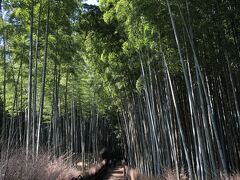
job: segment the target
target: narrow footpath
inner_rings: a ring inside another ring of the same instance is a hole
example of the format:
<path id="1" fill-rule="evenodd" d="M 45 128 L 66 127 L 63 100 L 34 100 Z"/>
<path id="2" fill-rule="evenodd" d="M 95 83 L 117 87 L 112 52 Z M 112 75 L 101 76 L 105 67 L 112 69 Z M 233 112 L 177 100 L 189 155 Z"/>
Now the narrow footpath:
<path id="1" fill-rule="evenodd" d="M 109 168 L 106 175 L 103 179 L 104 180 L 124 180 L 124 169 L 122 165 L 121 164 L 117 164 L 115 167 Z"/>

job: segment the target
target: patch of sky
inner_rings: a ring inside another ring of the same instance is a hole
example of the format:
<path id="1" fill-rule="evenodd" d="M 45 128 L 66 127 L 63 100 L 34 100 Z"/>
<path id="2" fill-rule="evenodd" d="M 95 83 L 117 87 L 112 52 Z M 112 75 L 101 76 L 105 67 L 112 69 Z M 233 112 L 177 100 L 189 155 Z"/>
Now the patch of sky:
<path id="1" fill-rule="evenodd" d="M 98 0 L 86 0 L 85 2 L 88 4 L 94 5 L 98 5 L 99 4 Z"/>

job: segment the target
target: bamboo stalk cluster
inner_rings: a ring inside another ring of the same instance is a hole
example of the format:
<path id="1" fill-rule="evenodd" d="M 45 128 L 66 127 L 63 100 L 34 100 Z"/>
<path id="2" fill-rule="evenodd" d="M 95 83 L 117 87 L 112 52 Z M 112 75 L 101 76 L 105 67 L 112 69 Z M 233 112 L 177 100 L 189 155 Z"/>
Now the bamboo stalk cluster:
<path id="1" fill-rule="evenodd" d="M 75 153 L 80 156 L 83 171 L 91 164 L 98 160 L 99 150 L 106 145 L 116 152 L 123 150 L 130 167 L 139 169 L 142 174 L 160 176 L 167 170 L 175 170 L 179 180 L 182 171 L 192 179 L 218 179 L 225 175 L 240 171 L 240 115 L 239 104 L 240 82 L 239 78 L 240 30 L 236 21 L 240 15 L 233 16 L 232 11 L 237 12 L 239 5 L 233 0 L 211 3 L 205 1 L 203 7 L 193 1 L 157 1 L 121 0 L 113 3 L 109 1 L 101 1 L 102 7 L 91 6 L 77 7 L 76 1 L 30 0 L 19 3 L 7 1 L 4 5 L 8 8 L 9 17 L 4 18 L 1 11 L 1 35 L 2 71 L 1 102 L 1 145 L 0 149 L 2 159 L 9 159 L 12 149 L 22 147 L 26 148 L 26 159 L 37 158 L 41 149 L 52 152 L 55 157 L 65 153 L 70 154 Z M 221 5 L 227 5 L 227 12 L 221 12 Z M 147 11 L 150 6 L 152 11 L 156 12 L 156 16 Z M 210 9 L 211 13 L 205 14 L 205 9 Z M 20 15 L 22 13 L 28 14 L 27 18 Z M 216 25 L 224 30 L 214 29 Z M 195 17 L 205 17 L 199 20 Z M 202 29 L 206 23 L 206 29 Z M 72 163 L 76 162 L 72 157 Z"/>
<path id="2" fill-rule="evenodd" d="M 210 72 L 206 69 L 201 68 L 194 43 L 191 27 L 187 25 L 179 5 L 178 6 L 185 32 L 180 35 L 186 38 L 180 38 L 169 0 L 166 3 L 178 52 L 178 56 L 181 66 L 182 74 L 171 74 L 169 70 L 168 60 L 166 56 L 166 44 L 160 44 L 160 54 L 150 56 L 150 51 L 146 50 L 140 50 L 138 54 L 139 63 L 141 64 L 141 76 L 143 83 L 142 93 L 138 94 L 133 92 L 130 96 L 129 94 L 127 103 L 122 102 L 123 106 L 121 126 L 124 130 L 125 146 L 126 153 L 130 161 L 130 165 L 140 170 L 143 174 L 154 175 L 161 175 L 167 169 L 175 169 L 178 180 L 182 171 L 187 172 L 189 177 L 193 179 L 218 179 L 224 175 L 239 171 L 239 165 L 240 159 L 239 152 L 240 146 L 239 142 L 240 132 L 238 95 L 239 89 L 239 70 L 232 71 L 227 50 L 221 54 L 224 60 L 223 67 L 223 72 L 219 73 Z M 159 60 L 158 65 L 150 64 L 154 56 Z"/>

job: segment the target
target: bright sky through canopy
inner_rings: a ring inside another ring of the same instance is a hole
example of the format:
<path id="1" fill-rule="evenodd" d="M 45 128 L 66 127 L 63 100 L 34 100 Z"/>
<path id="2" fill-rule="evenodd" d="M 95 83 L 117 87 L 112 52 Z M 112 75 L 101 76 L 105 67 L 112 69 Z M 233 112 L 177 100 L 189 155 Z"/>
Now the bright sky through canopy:
<path id="1" fill-rule="evenodd" d="M 98 5 L 98 4 L 97 0 L 86 0 L 86 3 L 89 4 Z"/>

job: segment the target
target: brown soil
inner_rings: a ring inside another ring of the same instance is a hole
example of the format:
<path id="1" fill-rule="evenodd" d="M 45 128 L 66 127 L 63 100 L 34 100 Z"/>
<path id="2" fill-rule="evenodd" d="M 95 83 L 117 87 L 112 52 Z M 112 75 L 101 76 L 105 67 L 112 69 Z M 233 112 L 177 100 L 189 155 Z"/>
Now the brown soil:
<path id="1" fill-rule="evenodd" d="M 113 168 L 109 168 L 109 169 L 105 177 L 104 176 L 104 180 L 124 180 L 124 171 L 123 166 L 119 165 L 117 165 L 117 166 Z"/>

